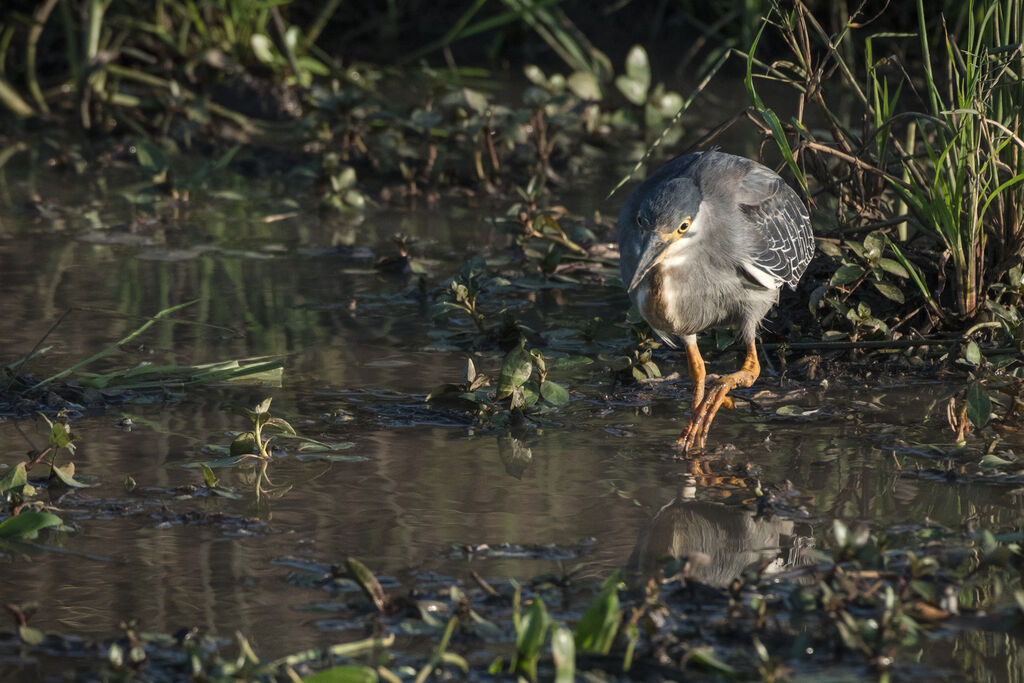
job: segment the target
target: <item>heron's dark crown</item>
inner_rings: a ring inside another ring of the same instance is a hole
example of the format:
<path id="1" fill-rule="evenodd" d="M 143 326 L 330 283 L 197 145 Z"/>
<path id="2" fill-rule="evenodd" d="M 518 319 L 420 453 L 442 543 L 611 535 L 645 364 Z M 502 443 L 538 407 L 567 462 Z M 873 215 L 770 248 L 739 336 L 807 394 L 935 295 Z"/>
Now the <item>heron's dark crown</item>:
<path id="1" fill-rule="evenodd" d="M 670 232 L 675 230 L 684 218 L 695 218 L 702 200 L 702 195 L 699 188 L 689 177 L 676 177 L 660 183 L 642 200 L 637 221 L 644 231 L 653 231 Z"/>

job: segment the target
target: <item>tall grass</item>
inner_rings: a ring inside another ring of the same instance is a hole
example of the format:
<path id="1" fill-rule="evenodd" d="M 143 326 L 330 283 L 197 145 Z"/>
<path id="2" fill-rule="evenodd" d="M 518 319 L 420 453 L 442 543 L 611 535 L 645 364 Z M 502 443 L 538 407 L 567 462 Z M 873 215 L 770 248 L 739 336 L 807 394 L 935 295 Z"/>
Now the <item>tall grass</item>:
<path id="1" fill-rule="evenodd" d="M 787 11 L 776 4 L 765 25 L 774 29 L 789 47 L 794 59 L 763 65 L 756 58 L 757 39 L 748 55 L 747 87 L 765 131 L 776 143 L 784 160 L 806 189 L 809 175 L 816 190 L 833 195 L 840 219 L 852 225 L 889 222 L 908 211 L 912 230 L 901 226 L 892 237 L 893 253 L 904 263 L 933 314 L 949 325 L 976 318 L 986 306 L 986 294 L 1020 262 L 1024 252 L 1024 141 L 1019 134 L 1024 100 L 1024 10 L 1016 0 L 978 0 L 963 5 L 956 17 L 928 16 L 923 0 L 917 0 L 917 34 L 875 32 L 864 37 L 863 65 L 849 59 L 844 48 L 860 34 L 868 17 L 854 15 L 836 34 L 827 33 L 801 1 Z M 775 111 L 764 105 L 755 88 L 755 76 L 783 82 L 796 92 L 797 112 L 785 127 Z M 940 246 L 939 256 L 923 264 L 934 273 L 932 281 L 914 268 L 929 244 Z M 837 111 L 834 104 L 842 98 L 855 103 L 852 113 Z M 919 47 L 919 54 L 900 54 L 908 37 Z M 889 55 L 876 57 L 881 46 L 889 47 Z M 807 123 L 816 119 L 825 123 L 814 128 Z M 910 73 L 918 63 L 921 73 Z"/>
<path id="2" fill-rule="evenodd" d="M 287 0 L 162 0 L 158 2 L 93 0 L 41 0 L 29 21 L 6 23 L 8 17 L 0 14 L 0 106 L 21 117 L 50 115 L 53 102 L 73 92 L 73 108 L 83 128 L 95 128 L 100 122 L 111 118 L 132 128 L 148 127 L 167 130 L 172 112 L 180 112 L 199 100 L 202 89 L 246 70 L 251 74 L 269 71 L 274 81 L 309 86 L 314 75 L 330 75 L 329 60 L 319 60 L 315 42 L 341 0 L 325 2 L 306 29 L 288 23 L 282 10 L 291 3 Z M 63 35 L 64 63 L 54 54 L 49 54 L 45 84 L 37 60 L 42 35 L 49 30 L 49 45 L 59 44 L 57 34 Z M 211 105 L 203 110 L 251 128 L 248 118 L 223 106 Z"/>

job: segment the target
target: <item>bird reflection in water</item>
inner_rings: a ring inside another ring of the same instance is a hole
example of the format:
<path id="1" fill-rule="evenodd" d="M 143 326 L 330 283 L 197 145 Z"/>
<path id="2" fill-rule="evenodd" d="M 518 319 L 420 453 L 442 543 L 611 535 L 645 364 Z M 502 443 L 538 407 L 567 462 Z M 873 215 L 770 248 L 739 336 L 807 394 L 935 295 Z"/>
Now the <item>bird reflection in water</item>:
<path id="1" fill-rule="evenodd" d="M 756 519 L 753 513 L 743 508 L 692 499 L 697 487 L 691 485 L 683 487 L 673 500 L 660 509 L 643 530 L 627 564 L 627 569 L 631 582 L 638 585 L 660 577 L 667 560 L 685 561 L 687 577 L 717 587 L 725 587 L 749 570 L 768 575 L 812 563 L 810 537 L 797 533 L 798 523 L 785 518 Z"/>

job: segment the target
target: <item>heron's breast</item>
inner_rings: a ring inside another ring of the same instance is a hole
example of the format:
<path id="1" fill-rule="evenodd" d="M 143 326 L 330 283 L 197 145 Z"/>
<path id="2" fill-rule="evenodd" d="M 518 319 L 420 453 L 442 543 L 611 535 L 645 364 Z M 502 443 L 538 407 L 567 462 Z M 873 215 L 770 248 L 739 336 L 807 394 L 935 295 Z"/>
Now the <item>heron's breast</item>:
<path id="1" fill-rule="evenodd" d="M 655 266 L 648 274 L 641 286 L 637 303 L 641 313 L 653 329 L 676 333 L 676 311 L 671 310 L 670 304 L 671 294 L 667 291 L 668 282 L 664 270 L 659 266 Z"/>

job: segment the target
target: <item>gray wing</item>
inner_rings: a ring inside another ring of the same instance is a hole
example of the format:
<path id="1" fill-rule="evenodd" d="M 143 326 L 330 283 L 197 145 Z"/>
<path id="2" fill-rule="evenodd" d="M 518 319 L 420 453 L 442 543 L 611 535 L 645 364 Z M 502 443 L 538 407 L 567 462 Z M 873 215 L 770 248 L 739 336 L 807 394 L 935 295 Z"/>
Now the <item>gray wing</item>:
<path id="1" fill-rule="evenodd" d="M 795 289 L 813 254 L 813 236 L 808 213 L 799 197 L 778 175 L 766 168 L 755 165 L 741 181 L 737 193 L 737 201 L 740 212 L 754 226 L 757 240 L 752 266 Z"/>

